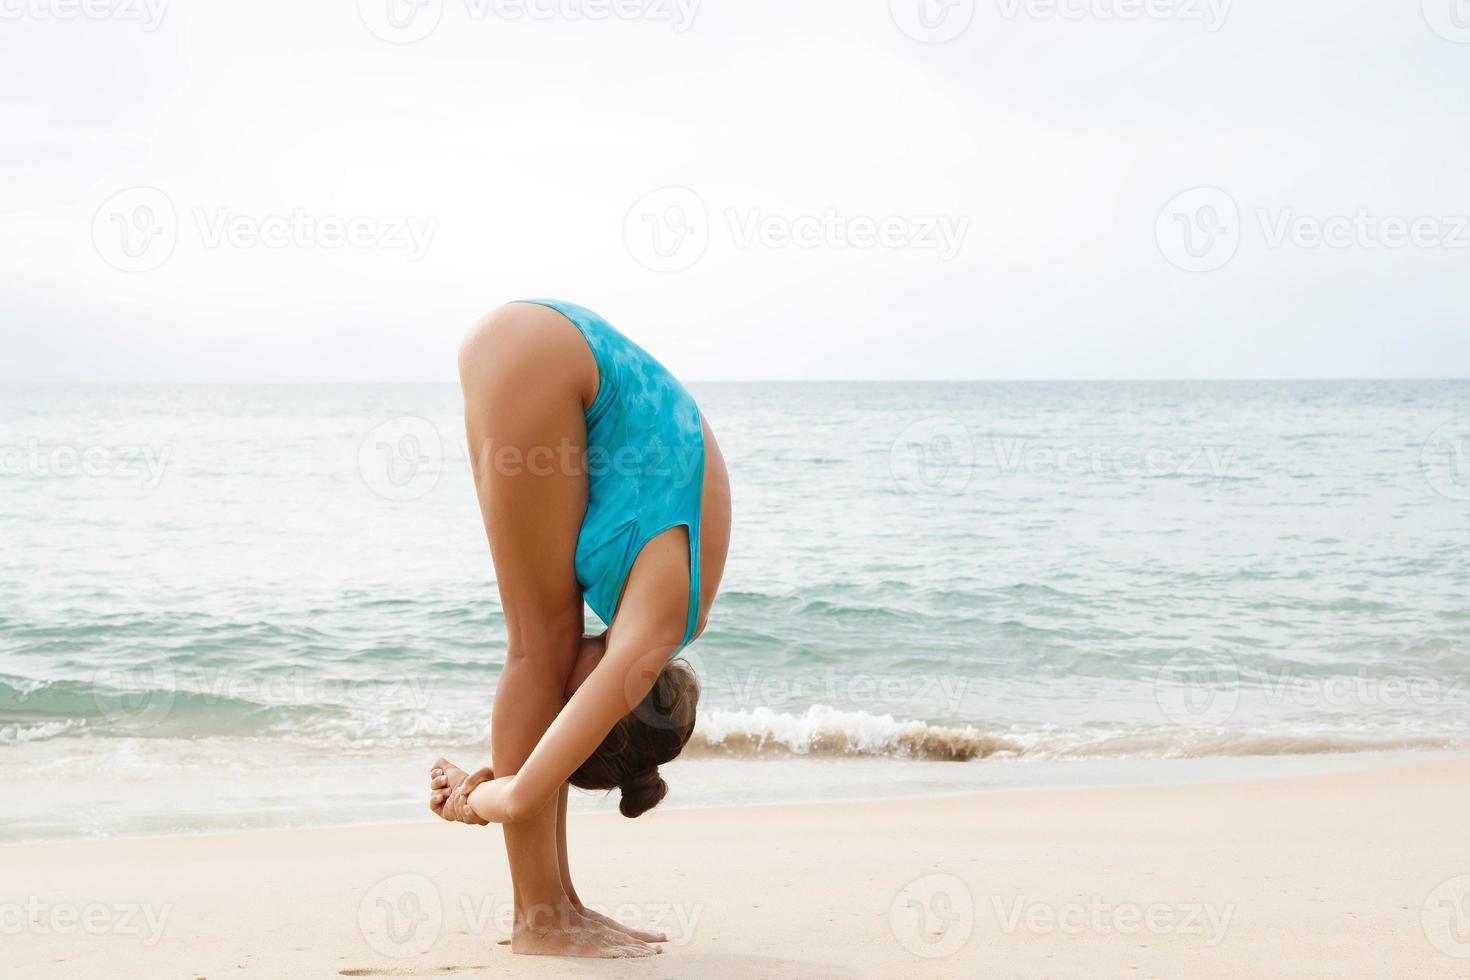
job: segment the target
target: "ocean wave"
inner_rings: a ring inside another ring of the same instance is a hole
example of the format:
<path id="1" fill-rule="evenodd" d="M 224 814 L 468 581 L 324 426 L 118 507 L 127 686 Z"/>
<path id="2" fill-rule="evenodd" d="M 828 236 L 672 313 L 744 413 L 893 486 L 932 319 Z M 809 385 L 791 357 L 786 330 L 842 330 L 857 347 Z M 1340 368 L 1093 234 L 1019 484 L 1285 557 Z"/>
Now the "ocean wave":
<path id="1" fill-rule="evenodd" d="M 161 686 L 87 682 L 69 680 L 34 683 L 0 681 L 0 744 L 72 736 L 150 738 L 291 738 L 335 744 L 410 744 L 441 740 L 451 735 L 484 729 L 489 711 L 481 711 L 477 722 L 468 712 L 439 707 L 433 685 L 406 682 L 359 684 L 318 680 L 306 685 L 298 679 L 274 685 L 268 679 L 248 684 L 237 678 L 212 690 L 182 690 Z M 328 694 L 333 701 L 318 700 Z"/>
<path id="2" fill-rule="evenodd" d="M 0 719 L 0 746 L 16 745 L 53 739 L 82 728 L 85 723 L 77 719 L 65 719 L 56 721 L 34 722 L 7 722 Z"/>
<path id="3" fill-rule="evenodd" d="M 813 756 L 874 756 L 953 761 L 966 761 L 1006 752 L 1021 752 L 1020 744 L 987 734 L 974 727 L 944 727 L 863 712 L 843 712 L 819 705 L 798 716 L 763 708 L 750 711 L 716 710 L 708 713 L 698 725 L 685 754 L 696 756 L 808 755 Z"/>
<path id="4" fill-rule="evenodd" d="M 684 754 L 697 758 L 742 758 L 808 756 L 821 758 L 866 757 L 962 762 L 987 758 L 1039 759 L 1256 757 L 1470 748 L 1470 739 L 1463 735 L 1287 733 L 1172 728 L 1102 731 L 1056 729 L 991 732 L 972 726 L 939 725 L 859 712 L 844 712 L 817 705 L 798 715 L 761 708 L 750 711 L 712 711 L 702 718 Z"/>
<path id="5" fill-rule="evenodd" d="M 693 758 L 889 758 L 899 760 L 966 762 L 991 759 L 1192 758 L 1227 756 L 1266 756 L 1470 748 L 1470 727 L 1444 722 L 1406 725 L 1403 718 L 1292 730 L 1203 728 L 1156 725 L 1114 726 L 992 725 L 930 722 L 817 704 L 799 712 L 711 707 L 703 710 L 685 756 Z M 488 741 L 489 707 L 479 698 L 454 698 L 454 689 L 419 683 L 230 688 L 202 692 L 143 687 L 131 690 L 77 681 L 39 683 L 0 679 L 0 746 L 68 739 L 179 738 L 267 739 L 328 748 L 421 747 L 426 749 Z M 330 703 L 317 699 L 327 692 L 334 697 Z"/>

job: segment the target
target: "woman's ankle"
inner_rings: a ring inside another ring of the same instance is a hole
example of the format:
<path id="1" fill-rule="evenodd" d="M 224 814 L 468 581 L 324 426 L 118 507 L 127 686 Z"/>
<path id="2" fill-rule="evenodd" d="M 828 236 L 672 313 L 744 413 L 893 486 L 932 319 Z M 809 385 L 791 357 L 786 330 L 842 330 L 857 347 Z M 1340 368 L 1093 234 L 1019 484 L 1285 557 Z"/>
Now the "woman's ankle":
<path id="1" fill-rule="evenodd" d="M 562 892 L 552 896 L 548 896 L 544 901 L 516 902 L 514 928 L 541 931 L 569 928 L 575 918 L 580 916 L 580 906 Z"/>

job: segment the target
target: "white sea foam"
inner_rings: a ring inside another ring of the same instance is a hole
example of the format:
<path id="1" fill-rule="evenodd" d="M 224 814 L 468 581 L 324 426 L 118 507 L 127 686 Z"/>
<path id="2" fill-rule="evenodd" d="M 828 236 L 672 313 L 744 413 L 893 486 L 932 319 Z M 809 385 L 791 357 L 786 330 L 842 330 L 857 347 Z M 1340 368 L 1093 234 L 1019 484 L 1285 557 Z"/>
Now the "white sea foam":
<path id="1" fill-rule="evenodd" d="M 781 754 L 824 756 L 887 756 L 926 759 L 966 760 L 1002 752 L 1017 752 L 1021 746 L 968 726 L 953 727 L 937 726 L 859 711 L 842 711 L 816 704 L 801 714 L 782 713 L 763 707 L 749 711 L 716 709 L 702 717 L 688 751 L 694 754 L 758 755 Z"/>
<path id="2" fill-rule="evenodd" d="M 76 719 L 65 719 L 56 721 L 40 722 L 0 723 L 0 745 L 15 745 L 52 739 L 69 732 L 74 732 L 83 728 L 84 722 Z"/>
<path id="3" fill-rule="evenodd" d="M 714 710 L 703 715 L 686 753 L 694 757 L 884 757 L 921 760 L 964 761 L 994 757 L 1043 759 L 1120 758 L 1159 759 L 1266 756 L 1470 748 L 1470 739 L 1464 735 L 1387 734 L 1339 734 L 1307 731 L 1272 732 L 1172 727 L 1115 730 L 1047 728 L 990 732 L 974 726 L 933 724 L 816 705 L 797 715 L 762 707 L 752 710 Z"/>

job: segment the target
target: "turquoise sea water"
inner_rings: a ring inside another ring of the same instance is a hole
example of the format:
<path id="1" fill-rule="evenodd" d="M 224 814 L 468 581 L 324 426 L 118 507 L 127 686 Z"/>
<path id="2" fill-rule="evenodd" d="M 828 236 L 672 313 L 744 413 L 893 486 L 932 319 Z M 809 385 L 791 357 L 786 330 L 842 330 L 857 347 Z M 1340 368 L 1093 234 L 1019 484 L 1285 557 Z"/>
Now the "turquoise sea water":
<path id="1" fill-rule="evenodd" d="M 691 385 L 728 457 L 737 513 L 729 569 L 706 636 L 688 652 L 705 683 L 699 736 L 681 765 L 698 802 L 782 797 L 795 784 L 842 796 L 979 785 L 1002 770 L 1024 781 L 1079 760 L 1171 760 L 1470 748 L 1470 382 L 755 384 Z M 442 748 L 481 755 L 506 634 L 464 452 L 458 390 L 452 386 L 5 387 L 0 402 L 0 838 L 322 822 L 339 813 L 393 820 L 417 812 L 422 765 Z M 92 804 L 44 825 L 27 801 L 41 792 Z"/>

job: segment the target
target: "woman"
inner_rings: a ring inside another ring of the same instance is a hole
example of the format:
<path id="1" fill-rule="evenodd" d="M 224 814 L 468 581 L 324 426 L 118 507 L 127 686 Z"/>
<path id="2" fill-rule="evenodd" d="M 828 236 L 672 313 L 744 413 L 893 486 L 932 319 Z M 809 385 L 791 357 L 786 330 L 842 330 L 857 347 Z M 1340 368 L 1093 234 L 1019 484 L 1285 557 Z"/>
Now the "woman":
<path id="1" fill-rule="evenodd" d="M 719 448 L 692 397 L 658 362 L 589 310 L 565 302 L 538 301 L 502 306 L 471 330 L 459 356 L 476 490 L 489 540 L 508 631 L 508 652 L 492 708 L 492 766 L 471 774 L 440 759 L 431 770 L 430 808 L 449 822 L 502 823 L 516 899 L 511 948 L 516 953 L 607 957 L 654 955 L 663 936 L 629 928 L 585 908 L 570 879 L 565 831 L 568 786 L 620 790 L 623 815 L 635 817 L 658 803 L 667 790 L 657 768 L 677 755 L 691 734 L 699 688 L 691 670 L 670 658 L 702 632 L 725 565 L 730 525 L 729 481 Z M 609 626 L 601 636 L 584 637 L 583 601 Z"/>

